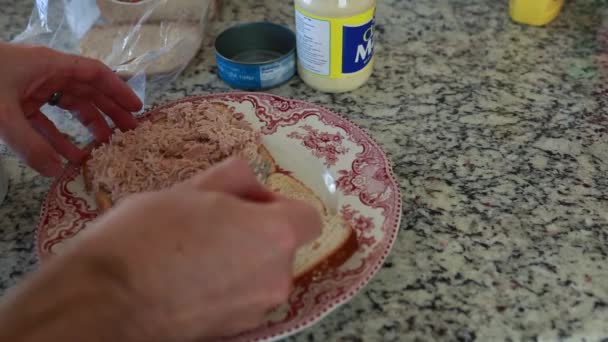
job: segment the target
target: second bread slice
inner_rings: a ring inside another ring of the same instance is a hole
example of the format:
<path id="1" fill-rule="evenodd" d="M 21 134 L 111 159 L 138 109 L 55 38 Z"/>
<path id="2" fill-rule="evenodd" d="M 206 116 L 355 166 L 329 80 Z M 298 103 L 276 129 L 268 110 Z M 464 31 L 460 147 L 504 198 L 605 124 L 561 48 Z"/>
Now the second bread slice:
<path id="1" fill-rule="evenodd" d="M 268 178 L 267 185 L 270 189 L 289 198 L 303 201 L 313 206 L 321 213 L 322 221 L 322 231 L 320 236 L 313 241 L 299 248 L 296 254 L 294 262 L 294 278 L 298 281 L 304 281 L 313 279 L 327 272 L 340 266 L 354 254 L 358 247 L 355 231 L 350 226 L 340 215 L 332 215 L 328 213 L 323 203 L 315 193 L 300 181 L 288 175 L 281 173 L 274 173 Z"/>
<path id="2" fill-rule="evenodd" d="M 185 66 L 194 56 L 201 45 L 202 33 L 198 25 L 180 24 L 173 23 L 169 25 L 151 24 L 145 24 L 132 33 L 135 28 L 130 25 L 120 25 L 100 26 L 92 28 L 80 42 L 80 49 L 83 56 L 100 60 L 118 70 L 119 75 L 127 78 L 142 70 L 149 75 L 155 75 L 164 74 L 176 71 Z"/>

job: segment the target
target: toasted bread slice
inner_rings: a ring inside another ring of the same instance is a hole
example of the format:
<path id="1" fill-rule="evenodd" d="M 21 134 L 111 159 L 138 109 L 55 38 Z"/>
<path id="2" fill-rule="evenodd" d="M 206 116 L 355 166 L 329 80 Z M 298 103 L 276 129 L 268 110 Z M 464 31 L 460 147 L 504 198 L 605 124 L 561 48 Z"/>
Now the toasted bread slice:
<path id="1" fill-rule="evenodd" d="M 85 162 L 82 168 L 82 173 L 85 185 L 85 189 L 90 193 L 93 193 L 97 207 L 97 212 L 102 213 L 110 209 L 113 205 L 113 201 L 110 193 L 104 189 L 94 189 L 93 182 L 93 174 L 89 168 L 88 164 Z M 263 176 L 259 175 L 259 178 L 265 179 L 270 175 L 276 172 L 277 168 L 276 163 L 266 148 L 261 144 L 258 151 L 259 155 L 259 160 L 254 161 L 255 164 L 265 163 L 265 167 L 255 171 L 258 172 L 263 172 L 267 174 Z"/>
<path id="2" fill-rule="evenodd" d="M 100 189 L 96 190 L 93 185 L 93 175 L 90 169 L 89 170 L 89 165 L 85 162 L 82 167 L 82 174 L 85 186 L 85 188 L 89 193 L 93 193 L 98 213 L 102 213 L 106 211 L 112 207 L 113 203 L 109 192 L 105 191 L 104 189 Z"/>
<path id="3" fill-rule="evenodd" d="M 313 241 L 299 248 L 296 254 L 294 262 L 294 273 L 293 278 L 296 283 L 304 283 L 309 282 L 344 264 L 358 249 L 358 244 L 355 231 L 341 216 L 330 215 L 319 197 L 303 183 L 295 178 L 280 171 L 268 150 L 262 145 L 259 151 L 260 157 L 268 163 L 270 172 L 266 179 L 266 186 L 271 190 L 289 198 L 303 201 L 315 207 L 321 215 L 323 223 L 321 235 Z M 102 189 L 98 189 L 95 193 L 95 199 L 99 213 L 109 210 L 113 205 L 110 194 Z M 87 189 L 91 192 L 92 186 L 92 175 L 86 164 L 83 168 L 83 175 Z"/>
<path id="4" fill-rule="evenodd" d="M 267 186 L 272 190 L 289 198 L 303 201 L 315 207 L 322 215 L 323 226 L 321 235 L 315 240 L 300 248 L 296 253 L 294 264 L 294 279 L 301 280 L 318 277 L 327 271 L 342 264 L 351 257 L 358 247 L 355 232 L 341 216 L 329 215 L 323 203 L 318 196 L 301 182 L 293 177 L 282 173 L 274 173 L 268 177 Z"/>
<path id="5" fill-rule="evenodd" d="M 269 175 L 274 173 L 277 172 L 277 166 L 276 162 L 270 153 L 264 145 L 261 145 L 258 151 L 261 160 L 263 160 L 268 166 Z"/>

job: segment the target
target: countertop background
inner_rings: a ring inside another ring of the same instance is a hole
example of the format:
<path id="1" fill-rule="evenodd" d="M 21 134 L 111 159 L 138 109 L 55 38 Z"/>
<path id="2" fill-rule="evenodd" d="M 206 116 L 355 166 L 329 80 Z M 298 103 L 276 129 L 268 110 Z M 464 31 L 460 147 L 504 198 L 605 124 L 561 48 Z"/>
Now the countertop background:
<path id="1" fill-rule="evenodd" d="M 372 282 L 352 301 L 312 328 L 296 336 L 293 341 L 466 340 L 516 340 L 569 338 L 592 341 L 608 338 L 608 123 L 606 84 L 608 39 L 605 23 L 608 2 L 590 0 L 568 1 L 558 20 L 541 29 L 511 23 L 506 0 L 383 0 L 378 3 L 375 74 L 360 90 L 340 95 L 320 94 L 296 79 L 270 92 L 321 104 L 345 115 L 375 136 L 393 161 L 403 191 L 404 215 L 399 237 L 386 264 Z M 0 147 L 1 158 L 10 176 L 9 194 L 0 208 L 0 293 L 15 284 L 23 275 L 35 269 L 34 233 L 41 201 L 51 182 L 19 164 L 5 147 Z M 217 78 L 210 39 L 181 77 L 156 103 L 186 96 L 231 90 Z M 294 9 L 289 1 L 227 0 L 221 20 L 209 30 L 210 37 L 228 26 L 244 21 L 265 20 L 292 25 Z M 0 0 L 0 39 L 9 40 L 26 26 L 33 0 Z M 83 129 L 66 120 L 61 128 L 80 139 L 88 139 Z"/>

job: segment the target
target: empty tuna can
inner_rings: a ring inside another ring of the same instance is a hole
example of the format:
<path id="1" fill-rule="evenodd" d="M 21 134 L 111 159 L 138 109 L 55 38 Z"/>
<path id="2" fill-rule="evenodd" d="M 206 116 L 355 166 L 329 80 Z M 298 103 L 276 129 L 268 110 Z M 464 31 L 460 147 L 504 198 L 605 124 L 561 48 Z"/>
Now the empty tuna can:
<path id="1" fill-rule="evenodd" d="M 261 22 L 236 25 L 228 29 L 220 34 L 215 41 L 216 57 L 219 77 L 232 87 L 247 90 L 256 90 L 272 88 L 289 80 L 294 76 L 296 68 L 296 41 L 295 34 L 288 28 L 277 24 Z"/>

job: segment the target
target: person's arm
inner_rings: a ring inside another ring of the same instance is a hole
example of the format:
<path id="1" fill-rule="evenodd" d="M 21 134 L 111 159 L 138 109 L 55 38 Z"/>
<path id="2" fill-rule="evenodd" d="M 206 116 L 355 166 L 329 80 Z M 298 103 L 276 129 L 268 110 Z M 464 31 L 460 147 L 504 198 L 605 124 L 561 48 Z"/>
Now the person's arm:
<path id="1" fill-rule="evenodd" d="M 321 219 L 317 210 L 307 204 L 286 199 L 271 193 L 260 184 L 245 160 L 229 160 L 190 180 L 165 191 L 135 195 L 124 199 L 64 247 L 63 253 L 6 295 L 0 305 L 0 341 L 94 341 L 149 342 L 192 341 L 232 335 L 257 326 L 263 322 L 268 311 L 287 301 L 292 286 L 293 262 L 296 249 L 320 235 Z"/>
<path id="2" fill-rule="evenodd" d="M 69 261 L 67 257 L 58 257 L 40 270 L 24 280 L 22 284 L 6 294 L 0 303 L 0 341 L 47 341 L 51 342 L 76 341 L 152 341 L 138 322 L 138 313 L 141 309 L 114 280 L 110 270 L 106 270 L 103 264 L 96 265 L 92 259 L 84 258 Z"/>

